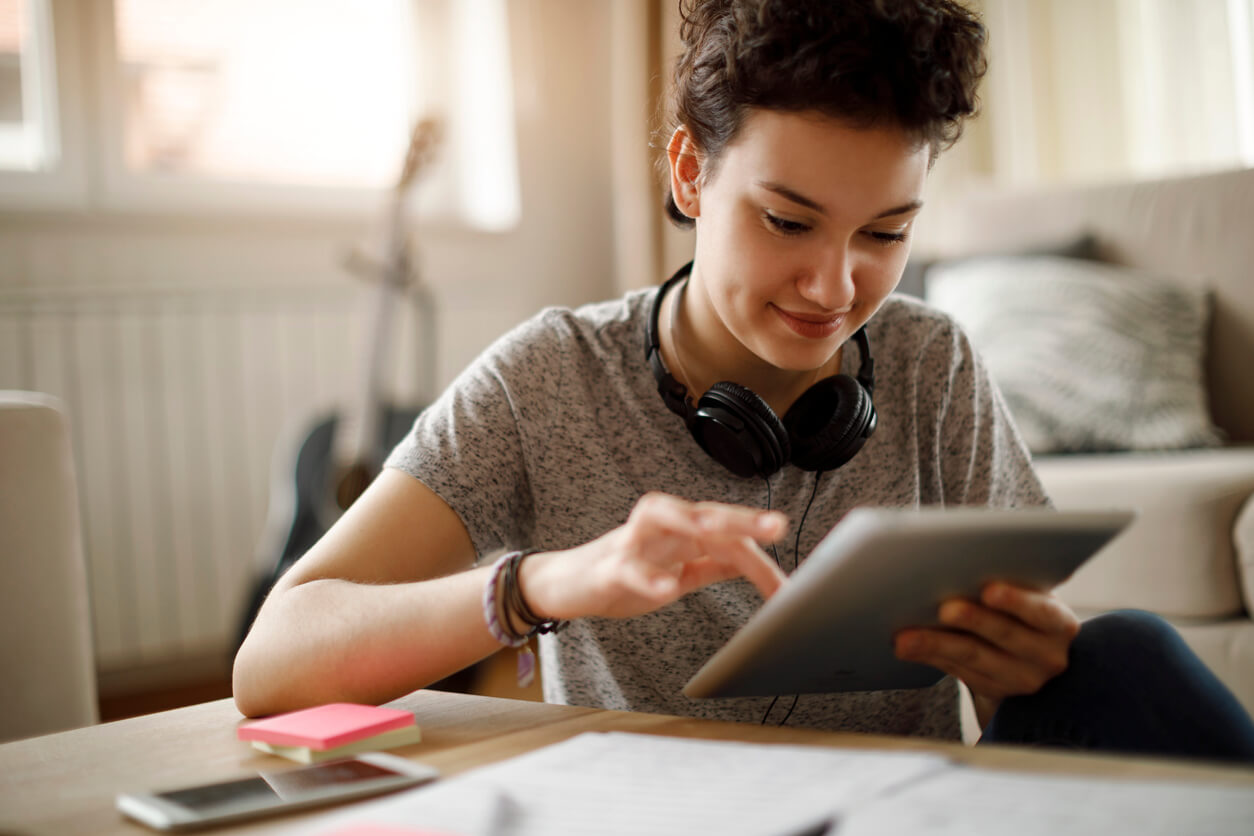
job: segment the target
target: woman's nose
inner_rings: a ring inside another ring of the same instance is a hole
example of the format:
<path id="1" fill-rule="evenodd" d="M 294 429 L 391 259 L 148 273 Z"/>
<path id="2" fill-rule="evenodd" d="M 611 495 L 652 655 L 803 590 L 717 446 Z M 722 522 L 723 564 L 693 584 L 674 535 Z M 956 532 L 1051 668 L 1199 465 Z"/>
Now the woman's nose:
<path id="1" fill-rule="evenodd" d="M 854 298 L 854 260 L 849 250 L 842 249 L 829 253 L 810 268 L 797 282 L 798 290 L 804 298 L 828 311 L 840 310 L 851 304 Z"/>

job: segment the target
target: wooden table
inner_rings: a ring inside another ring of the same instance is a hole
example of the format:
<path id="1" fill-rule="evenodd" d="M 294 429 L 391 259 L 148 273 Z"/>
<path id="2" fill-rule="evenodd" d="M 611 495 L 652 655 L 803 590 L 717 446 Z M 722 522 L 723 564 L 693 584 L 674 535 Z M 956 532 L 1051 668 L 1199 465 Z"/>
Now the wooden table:
<path id="1" fill-rule="evenodd" d="M 169 788 L 243 777 L 285 761 L 261 753 L 235 738 L 235 728 L 243 719 L 228 699 L 0 745 L 0 834 L 94 834 L 151 832 L 114 812 L 114 797 L 117 792 Z M 432 764 L 448 776 L 590 731 L 624 731 L 684 737 L 892 750 L 938 751 L 963 762 L 1031 772 L 1200 780 L 1254 786 L 1254 770 L 1165 760 L 1134 759 L 1040 751 L 1016 747 L 975 747 L 898 738 L 706 721 L 660 715 L 608 711 L 421 690 L 387 705 L 414 711 L 423 730 L 423 742 L 395 750 L 399 754 Z M 298 817 L 290 815 L 228 829 L 232 832 L 259 833 L 290 825 Z"/>

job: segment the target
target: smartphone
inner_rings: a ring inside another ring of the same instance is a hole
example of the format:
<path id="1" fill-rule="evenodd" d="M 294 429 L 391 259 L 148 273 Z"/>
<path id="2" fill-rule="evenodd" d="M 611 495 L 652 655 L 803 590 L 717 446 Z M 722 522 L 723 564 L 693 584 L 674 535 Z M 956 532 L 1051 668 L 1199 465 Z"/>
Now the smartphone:
<path id="1" fill-rule="evenodd" d="M 290 769 L 259 773 L 254 777 L 158 792 L 118 794 L 115 805 L 121 813 L 157 830 L 182 830 L 257 817 L 386 792 L 427 782 L 439 776 L 435 768 L 396 756 L 380 753 L 365 753 L 353 757 Z"/>

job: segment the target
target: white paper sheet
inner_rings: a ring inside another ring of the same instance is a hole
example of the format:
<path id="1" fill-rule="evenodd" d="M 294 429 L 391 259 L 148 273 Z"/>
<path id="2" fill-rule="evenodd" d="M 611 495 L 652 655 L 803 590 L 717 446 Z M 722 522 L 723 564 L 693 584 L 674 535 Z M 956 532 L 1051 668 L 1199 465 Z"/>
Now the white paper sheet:
<path id="1" fill-rule="evenodd" d="M 336 811 L 293 832 L 327 834 L 349 825 L 394 825 L 451 836 L 651 836 L 706 834 L 725 836 L 789 836 L 827 832 L 834 836 L 881 836 L 891 834 L 1055 836 L 1107 836 L 1111 834 L 1217 836 L 1248 836 L 1254 832 L 1254 788 L 1180 782 L 1044 776 L 958 766 L 936 755 L 683 739 L 624 733 L 585 733 L 569 740 L 425 787 Z M 830 832 L 814 826 L 832 821 Z"/>
<path id="2" fill-rule="evenodd" d="M 724 836 L 771 836 L 804 832 L 855 804 L 912 782 L 947 765 L 945 758 L 925 754 L 872 752 L 815 747 L 694 740 L 621 733 L 585 733 L 562 743 L 399 795 L 358 805 L 318 821 L 317 833 L 327 833 L 350 824 L 391 824 L 438 830 L 456 836 L 551 836 L 601 834 L 605 836 L 657 836 L 714 833 Z"/>
<path id="3" fill-rule="evenodd" d="M 931 775 L 890 797 L 864 804 L 843 821 L 836 836 L 882 836 L 886 834 L 917 834 L 925 836 L 1013 834 L 1017 836 L 1094 836 L 1110 834 L 1135 834 L 1141 836 L 1247 836 L 1254 833 L 1254 788 L 1178 782 L 1041 776 L 982 769 L 956 767 Z"/>

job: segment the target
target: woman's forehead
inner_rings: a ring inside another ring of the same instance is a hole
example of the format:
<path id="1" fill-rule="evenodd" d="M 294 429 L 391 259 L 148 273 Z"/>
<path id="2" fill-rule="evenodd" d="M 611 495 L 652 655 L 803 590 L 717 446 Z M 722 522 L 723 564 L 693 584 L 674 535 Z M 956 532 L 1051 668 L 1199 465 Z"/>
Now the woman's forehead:
<path id="1" fill-rule="evenodd" d="M 820 206 L 842 195 L 884 201 L 884 208 L 908 204 L 920 199 L 930 160 L 928 146 L 896 126 L 862 126 L 813 112 L 754 110 L 749 113 L 735 139 L 725 149 L 717 169 L 751 187 L 767 185 L 795 193 Z"/>

